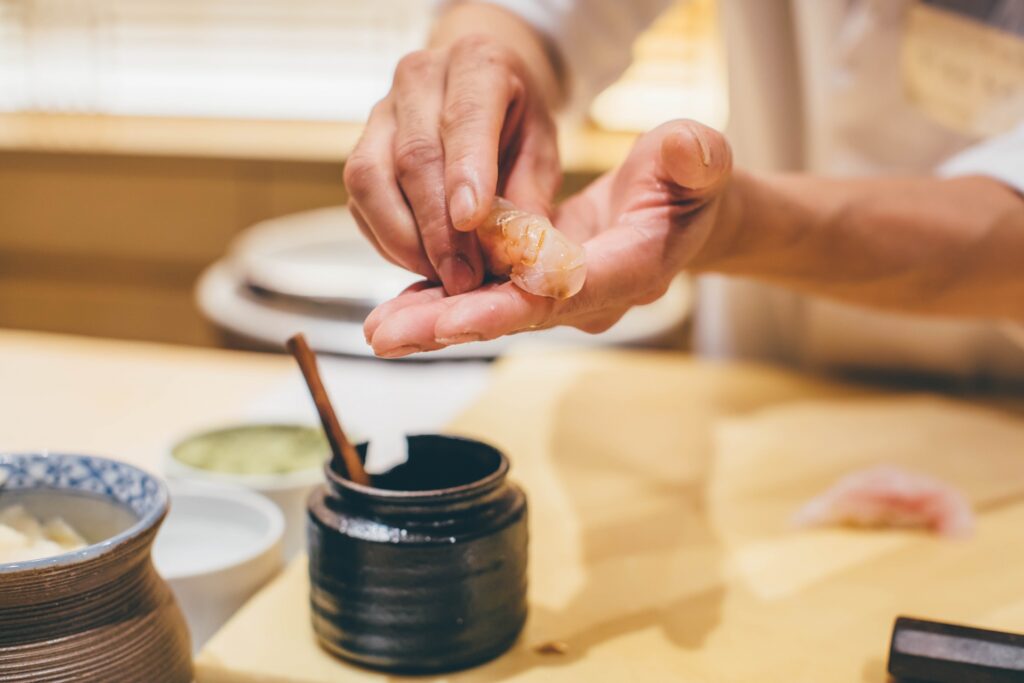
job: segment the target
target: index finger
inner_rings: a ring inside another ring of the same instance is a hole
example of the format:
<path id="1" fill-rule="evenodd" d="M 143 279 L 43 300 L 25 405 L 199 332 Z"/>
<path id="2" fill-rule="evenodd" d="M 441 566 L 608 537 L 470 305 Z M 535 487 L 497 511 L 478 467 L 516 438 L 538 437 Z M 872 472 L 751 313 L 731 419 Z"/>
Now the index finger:
<path id="1" fill-rule="evenodd" d="M 456 231 L 450 223 L 444 190 L 444 153 L 439 129 L 445 78 L 444 67 L 430 55 L 417 53 L 403 59 L 401 68 L 396 71 L 394 94 L 396 129 L 394 139 L 395 169 L 401 189 L 416 221 L 425 253 L 449 293 L 455 294 L 476 288 L 483 279 L 483 264 L 476 235 Z"/>
<path id="2" fill-rule="evenodd" d="M 445 155 L 445 185 L 450 217 L 455 228 L 464 231 L 472 230 L 486 217 L 496 192 L 502 131 L 512 102 L 522 95 L 523 87 L 503 52 L 483 38 L 468 37 L 453 45 L 447 73 L 446 91 L 441 123 L 442 138 Z"/>

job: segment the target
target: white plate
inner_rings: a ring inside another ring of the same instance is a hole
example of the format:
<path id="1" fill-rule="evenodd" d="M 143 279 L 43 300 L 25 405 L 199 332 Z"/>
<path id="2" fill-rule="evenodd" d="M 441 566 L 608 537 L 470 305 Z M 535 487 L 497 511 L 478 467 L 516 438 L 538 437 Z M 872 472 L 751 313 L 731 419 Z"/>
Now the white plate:
<path id="1" fill-rule="evenodd" d="M 286 340 L 297 332 L 303 332 L 314 349 L 320 352 L 371 357 L 372 351 L 364 339 L 361 319 L 347 320 L 265 304 L 255 298 L 239 280 L 228 263 L 217 261 L 202 274 L 197 284 L 196 294 L 198 306 L 209 319 L 226 330 L 264 344 L 275 349 L 282 349 Z M 688 313 L 690 301 L 690 287 L 686 280 L 677 279 L 662 298 L 652 304 L 632 309 L 612 328 L 600 335 L 590 335 L 571 328 L 559 328 L 531 333 L 536 340 L 548 343 L 581 346 L 620 345 L 637 345 L 654 342 L 680 326 Z M 408 359 L 425 359 L 493 358 L 501 355 L 509 347 L 512 337 L 489 341 L 459 345 L 440 350 L 418 354 Z"/>
<path id="2" fill-rule="evenodd" d="M 385 262 L 363 239 L 346 208 L 333 206 L 258 223 L 235 240 L 227 258 L 213 264 L 200 277 L 196 290 L 198 306 L 209 319 L 224 329 L 279 350 L 294 333 L 304 331 L 312 347 L 321 352 L 361 356 L 373 355 L 362 334 L 362 320 L 371 307 L 398 294 L 404 287 L 420 278 Z M 577 345 L 637 345 L 657 342 L 682 324 L 689 313 L 692 299 L 689 280 L 681 276 L 674 281 L 665 296 L 652 304 L 631 309 L 614 327 L 599 335 L 590 335 L 567 327 L 533 333 L 532 338 L 543 343 Z M 512 342 L 508 338 L 462 345 L 410 357 L 416 359 L 492 358 L 501 355 Z M 266 297 L 252 290 L 250 284 L 277 296 Z"/>
<path id="3" fill-rule="evenodd" d="M 273 294 L 309 300 L 320 303 L 348 303 L 365 306 L 374 306 L 393 297 L 398 292 L 421 278 L 384 260 L 360 233 L 349 211 L 343 207 L 328 207 L 261 222 L 248 229 L 231 246 L 230 259 L 240 277 L 251 285 Z"/>

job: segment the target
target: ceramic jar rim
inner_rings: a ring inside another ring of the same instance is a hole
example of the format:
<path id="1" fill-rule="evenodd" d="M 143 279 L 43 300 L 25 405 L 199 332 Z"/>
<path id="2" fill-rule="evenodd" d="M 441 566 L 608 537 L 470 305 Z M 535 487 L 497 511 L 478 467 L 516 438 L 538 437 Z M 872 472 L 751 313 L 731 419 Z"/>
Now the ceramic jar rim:
<path id="1" fill-rule="evenodd" d="M 133 465 L 109 458 L 79 454 L 41 452 L 0 452 L 0 472 L 4 471 L 3 464 L 23 459 L 40 459 L 91 460 L 126 469 L 143 480 L 148 480 L 155 485 L 155 495 L 144 511 L 140 514 L 108 495 L 92 491 L 77 491 L 73 488 L 61 486 L 51 486 L 35 488 L 15 488 L 11 491 L 43 491 L 77 493 L 102 499 L 132 512 L 136 517 L 136 521 L 126 529 L 110 537 L 73 551 L 34 560 L 6 563 L 0 563 L 0 577 L 15 576 L 42 569 L 59 569 L 79 565 L 106 556 L 158 526 L 167 514 L 169 507 L 169 494 L 166 485 L 157 477 Z M 0 492 L 5 488 L 5 482 L 0 481 Z"/>
<path id="2" fill-rule="evenodd" d="M 443 434 L 410 434 L 406 439 L 413 439 L 417 437 L 437 437 L 454 441 L 473 443 L 497 456 L 498 460 L 497 467 L 483 477 L 467 483 L 445 488 L 418 490 L 402 490 L 381 488 L 370 485 L 358 484 L 340 475 L 332 469 L 332 460 L 328 460 L 324 466 L 324 472 L 331 489 L 342 495 L 353 494 L 358 497 L 378 502 L 398 504 L 407 503 L 427 503 L 432 502 L 445 503 L 464 498 L 483 494 L 501 484 L 508 474 L 510 466 L 507 456 L 499 449 L 489 444 L 475 439 Z M 359 444 L 359 448 L 363 448 L 366 444 Z"/>

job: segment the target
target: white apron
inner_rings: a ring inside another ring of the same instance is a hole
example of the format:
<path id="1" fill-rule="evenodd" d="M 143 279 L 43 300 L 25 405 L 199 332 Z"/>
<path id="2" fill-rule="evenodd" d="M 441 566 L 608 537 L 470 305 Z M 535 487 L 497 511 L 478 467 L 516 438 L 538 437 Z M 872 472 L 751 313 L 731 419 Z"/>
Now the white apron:
<path id="1" fill-rule="evenodd" d="M 1021 0 L 1004 1 L 1004 30 L 996 30 L 960 13 L 911 0 L 724 0 L 722 7 L 728 50 L 731 100 L 729 133 L 740 165 L 765 170 L 800 170 L 833 175 L 867 175 L 882 172 L 960 174 L 982 172 L 1002 178 L 1019 188 L 1024 180 L 1024 127 L 997 143 L 957 158 L 957 154 L 988 136 L 1011 131 L 1024 120 L 1024 36 L 1012 34 L 1024 5 Z M 816 369 L 880 369 L 971 378 L 1024 379 L 1024 331 L 1010 322 L 899 315 L 805 296 L 773 286 L 730 278 L 709 277 L 702 280 L 697 329 L 697 349 L 710 355 L 769 359 Z M 949 4 L 971 7 L 971 0 L 953 0 Z"/>

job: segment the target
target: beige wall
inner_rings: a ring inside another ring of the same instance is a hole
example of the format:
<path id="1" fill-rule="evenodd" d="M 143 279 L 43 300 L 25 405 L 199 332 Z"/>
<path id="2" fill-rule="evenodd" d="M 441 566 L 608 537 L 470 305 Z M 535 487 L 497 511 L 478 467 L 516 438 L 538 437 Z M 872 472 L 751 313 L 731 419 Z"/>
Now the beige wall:
<path id="1" fill-rule="evenodd" d="M 260 219 L 345 201 L 340 164 L 9 152 L 0 154 L 0 326 L 196 344 L 209 344 L 215 339 L 192 303 L 192 284 L 203 267 L 219 257 L 234 234 Z"/>

